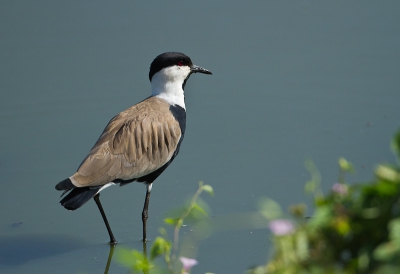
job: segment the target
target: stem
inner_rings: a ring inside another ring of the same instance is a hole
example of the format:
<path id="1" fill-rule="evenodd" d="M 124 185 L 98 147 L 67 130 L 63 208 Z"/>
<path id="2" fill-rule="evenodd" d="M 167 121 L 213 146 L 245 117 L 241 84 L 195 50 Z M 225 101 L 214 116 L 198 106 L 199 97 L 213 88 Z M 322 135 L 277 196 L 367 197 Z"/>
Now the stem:
<path id="1" fill-rule="evenodd" d="M 179 231 L 183 224 L 183 220 L 188 216 L 196 203 L 196 201 L 203 190 L 203 188 L 201 185 L 200 187 L 194 195 L 191 200 L 189 208 L 182 214 L 178 221 L 174 231 L 174 240 L 172 257 L 172 261 L 174 261 L 176 258 L 176 254 L 178 249 L 179 237 Z"/>

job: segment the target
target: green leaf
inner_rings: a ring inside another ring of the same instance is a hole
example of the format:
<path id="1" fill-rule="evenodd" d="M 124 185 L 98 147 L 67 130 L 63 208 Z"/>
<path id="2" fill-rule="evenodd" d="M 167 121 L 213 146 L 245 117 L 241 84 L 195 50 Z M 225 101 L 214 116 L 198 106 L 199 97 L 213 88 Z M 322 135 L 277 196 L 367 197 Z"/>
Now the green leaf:
<path id="1" fill-rule="evenodd" d="M 321 180 L 321 176 L 317 168 L 312 160 L 309 160 L 305 161 L 305 166 L 306 168 L 309 172 L 311 176 L 311 180 L 308 181 L 305 185 L 305 192 L 309 194 L 313 194 L 316 193 L 320 185 Z"/>
<path id="2" fill-rule="evenodd" d="M 196 203 L 195 203 L 192 208 L 192 212 L 197 213 L 197 212 L 201 214 L 201 215 L 208 216 L 207 212 L 206 211 L 206 210 Z"/>
<path id="3" fill-rule="evenodd" d="M 283 213 L 279 204 L 269 198 L 264 198 L 260 200 L 258 204 L 259 206 L 260 212 L 266 219 L 271 220 L 279 218 L 279 217 L 283 216 Z"/>
<path id="4" fill-rule="evenodd" d="M 131 269 L 135 271 L 139 271 L 148 272 L 153 266 L 153 265 L 149 263 L 146 257 L 142 252 L 135 250 L 131 250 L 124 248 L 119 248 L 121 249 L 117 249 L 117 254 L 116 258 L 117 262 L 123 265 L 128 265 Z"/>
<path id="5" fill-rule="evenodd" d="M 349 172 L 353 172 L 355 170 L 353 165 L 344 158 L 339 158 L 339 165 L 342 171 Z"/>
<path id="6" fill-rule="evenodd" d="M 360 254 L 357 259 L 358 263 L 358 268 L 363 272 L 365 272 L 368 268 L 368 266 L 370 262 L 369 254 L 368 254 L 367 250 L 364 250 L 364 249 L 358 253 Z"/>
<path id="7" fill-rule="evenodd" d="M 394 136 L 392 140 L 391 145 L 392 150 L 396 155 L 398 159 L 399 164 L 400 162 L 400 130 L 398 130 L 396 134 Z"/>
<path id="8" fill-rule="evenodd" d="M 375 172 L 378 177 L 388 181 L 391 182 L 399 183 L 400 181 L 400 174 L 393 168 L 389 166 L 385 165 L 380 165 L 376 168 Z"/>
<path id="9" fill-rule="evenodd" d="M 373 208 L 368 208 L 362 209 L 362 210 L 361 214 L 363 218 L 368 219 L 374 219 L 380 216 L 380 209 L 376 207 L 371 207 Z"/>
<path id="10" fill-rule="evenodd" d="M 117 258 L 117 262 L 123 265 L 132 265 L 134 258 L 131 250 L 130 250 L 126 248 L 118 248 L 116 254 L 117 252 L 116 260 Z"/>
<path id="11" fill-rule="evenodd" d="M 143 253 L 136 250 L 133 250 L 132 252 L 135 258 L 135 263 L 133 269 L 137 271 L 148 272 L 153 266 L 153 265 L 149 263 L 146 257 Z"/>
<path id="12" fill-rule="evenodd" d="M 175 226 L 177 223 L 179 219 L 177 218 L 172 218 L 168 217 L 164 219 L 164 222 L 169 225 Z"/>
<path id="13" fill-rule="evenodd" d="M 390 239 L 391 239 L 397 243 L 399 246 L 400 244 L 400 218 L 396 218 L 396 219 L 391 220 L 389 224 L 389 231 Z"/>
<path id="14" fill-rule="evenodd" d="M 212 187 L 209 185 L 203 185 L 202 188 L 202 190 L 208 193 L 212 196 L 214 196 L 214 192 Z"/>
<path id="15" fill-rule="evenodd" d="M 376 183 L 374 191 L 381 195 L 390 196 L 396 195 L 398 187 L 398 185 L 384 180 L 381 180 Z"/>
<path id="16" fill-rule="evenodd" d="M 304 204 L 298 204 L 289 207 L 289 210 L 293 216 L 301 218 L 304 218 L 307 208 L 308 207 Z"/>
<path id="17" fill-rule="evenodd" d="M 185 223 L 195 223 L 199 221 L 203 220 L 209 216 L 210 209 L 207 203 L 203 201 L 199 196 L 198 198 L 193 206 L 190 211 L 188 215 L 185 219 L 184 218 Z M 183 211 L 186 212 L 188 208 L 187 208 Z"/>
<path id="18" fill-rule="evenodd" d="M 321 206 L 316 209 L 315 213 L 312 218 L 311 217 L 308 224 L 311 229 L 313 229 L 317 230 L 328 225 L 332 222 L 332 210 L 330 206 Z"/>
<path id="19" fill-rule="evenodd" d="M 307 181 L 304 187 L 304 191 L 307 193 L 311 194 L 315 192 L 319 184 L 317 184 L 319 183 L 313 180 L 308 180 L 310 181 Z"/>
<path id="20" fill-rule="evenodd" d="M 305 260 L 309 255 L 309 248 L 307 235 L 304 231 L 300 231 L 295 235 L 297 256 L 298 256 L 300 260 Z"/>
<path id="21" fill-rule="evenodd" d="M 389 263 L 390 264 L 384 264 L 377 268 L 376 271 L 373 272 L 373 274 L 390 273 L 400 273 L 400 267 L 395 265 L 393 265 Z"/>
<path id="22" fill-rule="evenodd" d="M 161 255 L 164 255 L 170 252 L 172 244 L 167 240 L 161 237 L 157 237 L 151 247 L 150 252 L 150 256 L 151 260 L 153 260 L 157 257 Z"/>
<path id="23" fill-rule="evenodd" d="M 165 238 L 167 238 L 167 232 L 165 228 L 161 227 L 160 229 L 159 227 L 159 233 Z"/>
<path id="24" fill-rule="evenodd" d="M 382 261 L 387 261 L 392 259 L 394 255 L 400 251 L 399 246 L 396 244 L 392 242 L 387 242 L 382 244 L 381 244 L 375 249 L 373 254 L 375 259 Z"/>

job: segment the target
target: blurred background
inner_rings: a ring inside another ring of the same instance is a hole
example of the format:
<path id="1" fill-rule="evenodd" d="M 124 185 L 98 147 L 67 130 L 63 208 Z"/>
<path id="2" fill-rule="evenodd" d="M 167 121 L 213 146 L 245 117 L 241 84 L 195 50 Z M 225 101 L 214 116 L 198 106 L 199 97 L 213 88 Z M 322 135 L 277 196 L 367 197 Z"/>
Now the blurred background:
<path id="1" fill-rule="evenodd" d="M 93 1 L 4 1 L 0 2 L 0 150 L 0 273 L 100 273 L 104 270 L 109 252 L 108 235 L 95 203 L 91 201 L 76 212 L 69 212 L 58 204 L 60 193 L 54 190 L 55 184 L 73 174 L 110 119 L 116 114 L 150 95 L 148 72 L 151 62 L 158 54 L 168 51 L 180 51 L 190 56 L 194 64 L 208 68 L 214 75 L 192 75 L 186 86 L 187 128 L 179 156 L 154 184 L 149 211 L 148 236 L 154 239 L 168 211 L 178 206 L 195 192 L 200 180 L 214 187 L 215 198 L 205 198 L 212 209 L 212 217 L 217 220 L 233 213 L 255 211 L 260 197 L 270 197 L 286 208 L 291 204 L 311 201 L 303 192 L 305 182 L 311 177 L 304 166 L 305 160 L 312 158 L 322 175 L 322 188 L 327 192 L 336 181 L 338 174 L 338 158 L 342 156 L 354 164 L 357 172 L 347 180 L 353 182 L 371 179 L 376 163 L 395 161 L 390 149 L 390 138 L 399 127 L 400 107 L 400 3 L 396 1 L 276 1 L 252 2 L 230 1 L 173 2 Z M 200 243 L 197 259 L 199 263 L 191 273 L 242 273 L 251 266 L 266 263 L 270 248 L 269 230 L 256 228 L 235 230 L 215 234 Z M 123 188 L 113 187 L 102 192 L 102 202 L 119 245 L 141 249 L 141 213 L 145 195 L 145 186 L 134 183 Z M 112 262 L 109 273 L 126 273 L 126 269 Z"/>

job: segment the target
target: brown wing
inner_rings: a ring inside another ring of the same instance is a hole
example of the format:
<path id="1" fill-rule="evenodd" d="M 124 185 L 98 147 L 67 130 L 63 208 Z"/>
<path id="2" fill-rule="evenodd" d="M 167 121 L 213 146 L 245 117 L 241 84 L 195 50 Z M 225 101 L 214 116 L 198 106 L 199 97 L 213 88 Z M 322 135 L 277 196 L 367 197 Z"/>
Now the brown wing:
<path id="1" fill-rule="evenodd" d="M 181 130 L 179 124 L 169 110 L 169 104 L 162 99 L 151 97 L 122 112 L 111 120 L 94 146 L 77 171 L 71 178 L 72 182 L 78 187 L 103 185 L 116 179 L 128 180 L 144 176 L 158 169 L 170 160 L 176 148 L 181 137 Z"/>

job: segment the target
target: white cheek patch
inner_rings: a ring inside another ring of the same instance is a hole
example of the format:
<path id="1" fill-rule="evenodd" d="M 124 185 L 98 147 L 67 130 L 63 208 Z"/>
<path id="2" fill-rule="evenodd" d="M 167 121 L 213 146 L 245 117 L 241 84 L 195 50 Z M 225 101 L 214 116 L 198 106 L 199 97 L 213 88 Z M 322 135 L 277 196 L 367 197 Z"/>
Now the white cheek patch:
<path id="1" fill-rule="evenodd" d="M 153 75 L 151 83 L 152 87 L 152 95 L 163 99 L 167 101 L 171 105 L 178 105 L 185 109 L 184 96 L 184 92 L 182 86 L 184 81 L 190 73 L 190 67 L 186 66 L 171 66 L 163 69 Z"/>

